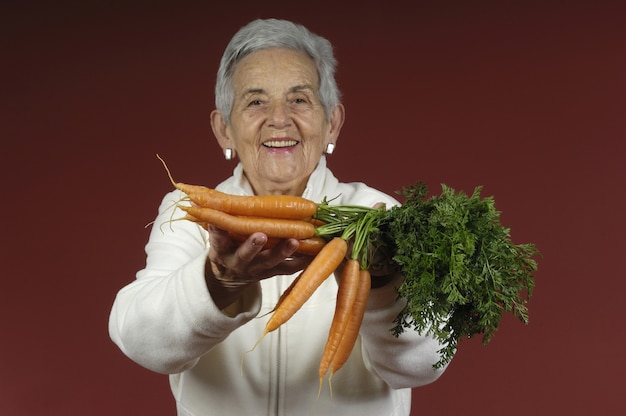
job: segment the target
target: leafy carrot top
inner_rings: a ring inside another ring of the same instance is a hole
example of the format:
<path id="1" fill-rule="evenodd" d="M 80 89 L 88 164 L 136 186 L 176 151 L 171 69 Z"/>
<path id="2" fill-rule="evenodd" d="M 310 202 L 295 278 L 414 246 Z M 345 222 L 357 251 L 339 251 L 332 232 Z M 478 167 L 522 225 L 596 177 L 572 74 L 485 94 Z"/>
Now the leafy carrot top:
<path id="1" fill-rule="evenodd" d="M 440 367 L 450 361 L 456 350 L 458 340 L 478 334 L 483 334 L 483 344 L 487 344 L 493 337 L 504 312 L 511 312 L 524 323 L 528 322 L 527 300 L 531 297 L 534 284 L 533 274 L 538 268 L 533 256 L 540 254 L 533 244 L 514 244 L 510 237 L 510 230 L 502 225 L 492 197 L 480 198 L 481 187 L 476 187 L 471 197 L 442 184 L 442 194 L 426 198 L 428 188 L 421 182 L 404 188 L 400 193 L 406 199 L 404 203 L 389 210 L 322 204 L 318 210 L 319 217 L 328 224 L 325 229 L 318 227 L 318 235 L 342 232 L 354 235 L 353 257 L 361 257 L 364 269 L 369 267 L 369 251 L 373 245 L 393 254 L 393 260 L 405 278 L 398 290 L 399 295 L 407 299 L 407 305 L 397 317 L 391 330 L 397 336 L 411 327 L 423 334 L 432 335 L 442 343 L 441 358 L 435 367 Z"/>

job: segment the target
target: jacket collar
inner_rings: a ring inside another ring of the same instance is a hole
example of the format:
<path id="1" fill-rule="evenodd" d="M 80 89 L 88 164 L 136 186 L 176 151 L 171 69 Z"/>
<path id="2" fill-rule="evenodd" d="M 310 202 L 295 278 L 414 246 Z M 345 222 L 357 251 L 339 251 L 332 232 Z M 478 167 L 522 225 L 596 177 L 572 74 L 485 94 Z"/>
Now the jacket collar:
<path id="1" fill-rule="evenodd" d="M 302 196 L 315 202 L 321 202 L 323 198 L 336 188 L 338 181 L 332 173 L 327 167 L 325 155 L 322 155 L 316 167 L 310 176 Z M 218 189 L 228 193 L 239 195 L 254 195 L 252 188 L 245 176 L 243 172 L 243 167 L 240 162 L 233 170 L 233 176 L 218 186 Z"/>

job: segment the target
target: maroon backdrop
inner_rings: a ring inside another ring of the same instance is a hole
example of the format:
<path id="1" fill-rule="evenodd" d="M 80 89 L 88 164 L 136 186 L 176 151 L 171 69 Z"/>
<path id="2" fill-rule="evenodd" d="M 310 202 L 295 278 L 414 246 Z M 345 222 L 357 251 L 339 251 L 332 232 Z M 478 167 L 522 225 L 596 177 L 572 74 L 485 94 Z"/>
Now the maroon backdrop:
<path id="1" fill-rule="evenodd" d="M 144 264 L 143 246 L 159 200 L 171 187 L 155 154 L 163 155 L 179 180 L 213 185 L 229 175 L 233 165 L 224 161 L 209 129 L 208 115 L 212 107 L 214 74 L 223 48 L 234 31 L 254 17 L 291 18 L 328 37 L 335 45 L 340 64 L 338 78 L 346 100 L 347 122 L 330 165 L 341 179 L 364 181 L 389 193 L 420 179 L 436 192 L 441 182 L 466 191 L 483 184 L 485 195 L 493 195 L 515 242 L 535 242 L 543 254 L 527 327 L 507 316 L 493 341 L 484 348 L 478 339 L 464 341 L 448 370 L 435 384 L 414 390 L 414 415 L 554 415 L 626 414 L 626 376 L 623 295 L 626 285 L 623 263 L 626 172 L 623 165 L 626 131 L 626 34 L 623 2 L 596 1 L 548 1 L 364 2 L 348 7 L 336 1 L 308 3 L 287 2 L 211 5 L 207 2 L 137 1 L 43 2 L 0 10 L 3 50 L 1 103 L 2 177 L 4 181 L 0 305 L 0 415 L 173 415 L 174 407 L 166 377 L 145 370 L 124 357 L 108 338 L 107 317 L 115 294 Z"/>

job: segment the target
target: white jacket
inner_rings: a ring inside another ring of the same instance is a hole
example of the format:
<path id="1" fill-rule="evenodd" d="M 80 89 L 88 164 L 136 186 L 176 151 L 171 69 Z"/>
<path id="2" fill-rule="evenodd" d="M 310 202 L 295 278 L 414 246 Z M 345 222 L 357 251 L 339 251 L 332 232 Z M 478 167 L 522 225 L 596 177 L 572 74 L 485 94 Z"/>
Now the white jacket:
<path id="1" fill-rule="evenodd" d="M 226 311 L 219 311 L 212 301 L 204 280 L 204 269 L 208 248 L 206 231 L 191 222 L 169 220 L 182 216 L 180 210 L 173 214 L 172 208 L 181 195 L 173 191 L 164 198 L 146 246 L 147 260 L 145 268 L 137 273 L 136 280 L 120 290 L 113 304 L 109 324 L 110 337 L 128 357 L 148 369 L 170 375 L 171 387 L 180 416 L 316 415 L 371 416 L 395 415 L 408 416 L 410 412 L 411 388 L 435 381 L 443 370 L 434 371 L 432 366 L 439 358 L 437 351 L 441 346 L 430 338 L 409 330 L 396 339 L 391 333 L 392 322 L 404 304 L 397 299 L 393 284 L 372 291 L 358 341 L 348 361 L 333 377 L 331 398 L 327 379 L 318 399 L 319 379 L 317 370 L 334 311 L 337 284 L 335 279 L 328 279 L 293 318 L 276 331 L 267 335 L 253 351 L 249 351 L 261 335 L 277 299 L 296 276 L 277 276 L 252 287 L 238 303 Z M 326 196 L 335 203 L 372 206 L 379 201 L 393 206 L 398 201 L 361 183 L 340 184 L 327 167 L 324 156 L 311 176 L 303 196 L 318 203 Z M 253 194 L 239 164 L 234 171 L 234 175 L 216 188 L 232 194 Z"/>

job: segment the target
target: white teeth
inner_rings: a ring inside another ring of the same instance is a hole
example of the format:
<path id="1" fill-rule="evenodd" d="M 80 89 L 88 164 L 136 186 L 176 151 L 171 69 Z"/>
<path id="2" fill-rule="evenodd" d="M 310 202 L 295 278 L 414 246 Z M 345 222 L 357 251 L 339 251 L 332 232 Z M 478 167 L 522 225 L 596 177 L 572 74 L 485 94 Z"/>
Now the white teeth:
<path id="1" fill-rule="evenodd" d="M 288 147 L 296 145 L 298 142 L 295 140 L 273 140 L 262 143 L 266 147 L 278 148 L 287 147 Z"/>

